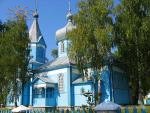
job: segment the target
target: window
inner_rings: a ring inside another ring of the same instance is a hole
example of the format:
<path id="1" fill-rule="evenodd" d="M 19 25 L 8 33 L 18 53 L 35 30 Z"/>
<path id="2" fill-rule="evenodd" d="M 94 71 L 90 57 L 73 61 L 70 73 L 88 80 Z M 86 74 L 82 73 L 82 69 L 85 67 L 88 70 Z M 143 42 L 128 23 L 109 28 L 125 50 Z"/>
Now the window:
<path id="1" fill-rule="evenodd" d="M 64 80 L 64 76 L 61 72 L 59 75 L 58 73 L 58 88 L 60 93 L 64 91 L 64 82 L 63 84 Z"/>
<path id="2" fill-rule="evenodd" d="M 45 97 L 45 89 L 43 88 L 35 88 L 34 87 L 33 92 L 34 97 L 43 97 L 41 98 Z"/>
<path id="3" fill-rule="evenodd" d="M 44 59 L 45 61 L 45 49 L 41 47 L 38 47 L 36 52 L 37 56 L 37 60 L 41 62 L 43 62 Z"/>
<path id="4" fill-rule="evenodd" d="M 64 42 L 61 42 L 60 46 L 61 52 L 64 52 Z"/>

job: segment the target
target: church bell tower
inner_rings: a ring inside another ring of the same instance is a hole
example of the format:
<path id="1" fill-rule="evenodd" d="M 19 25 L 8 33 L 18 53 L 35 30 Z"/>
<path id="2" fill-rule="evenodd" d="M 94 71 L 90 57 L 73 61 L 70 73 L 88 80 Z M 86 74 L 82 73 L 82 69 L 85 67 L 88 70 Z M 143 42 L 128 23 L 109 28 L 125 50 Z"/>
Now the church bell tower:
<path id="1" fill-rule="evenodd" d="M 30 29 L 29 31 L 30 47 L 30 51 L 31 49 L 30 54 L 31 58 L 30 62 L 30 66 L 32 69 L 36 69 L 37 68 L 43 64 L 45 63 L 46 59 L 45 55 L 46 53 L 46 44 L 44 39 L 40 30 L 38 20 L 39 16 L 38 14 L 37 7 L 36 5 L 36 9 L 33 15 L 34 19 Z"/>

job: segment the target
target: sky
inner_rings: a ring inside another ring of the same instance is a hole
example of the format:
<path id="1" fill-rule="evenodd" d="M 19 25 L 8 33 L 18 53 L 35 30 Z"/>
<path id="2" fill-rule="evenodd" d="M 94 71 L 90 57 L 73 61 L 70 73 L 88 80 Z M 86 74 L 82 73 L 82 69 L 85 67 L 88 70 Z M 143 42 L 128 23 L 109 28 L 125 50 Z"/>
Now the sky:
<path id="1" fill-rule="evenodd" d="M 66 16 L 68 9 L 68 0 L 37 0 L 37 5 L 39 16 L 39 23 L 40 29 L 47 45 L 46 57 L 50 60 L 52 59 L 51 54 L 51 50 L 55 48 L 57 48 L 56 41 L 55 32 L 59 29 L 65 26 L 66 22 Z M 35 10 L 35 0 L 0 0 L 0 20 L 3 22 L 7 21 L 10 17 L 11 19 L 11 14 L 10 9 L 14 9 L 18 6 L 19 6 L 26 9 L 27 10 L 31 13 L 32 10 Z M 73 14 L 77 12 L 77 1 L 79 0 L 71 0 L 71 9 Z M 32 16 L 29 16 L 29 18 L 27 18 L 28 27 L 29 29 L 31 25 L 33 20 Z"/>
<path id="2" fill-rule="evenodd" d="M 55 48 L 57 48 L 56 41 L 55 32 L 59 29 L 65 26 L 66 22 L 66 16 L 68 9 L 68 0 L 37 0 L 37 5 L 39 16 L 39 23 L 40 29 L 47 45 L 46 57 L 50 60 L 52 59 L 51 54 L 51 50 Z M 26 9 L 27 10 L 31 13 L 31 9 L 33 12 L 35 9 L 35 0 L 0 0 L 0 20 L 3 22 L 7 20 L 11 17 L 11 14 L 9 9 L 14 9 L 18 6 L 19 6 Z M 77 2 L 80 0 L 71 0 L 71 9 L 73 14 L 77 12 Z M 31 25 L 33 20 L 32 16 L 31 16 L 27 19 L 28 27 L 29 29 Z M 115 4 L 118 4 L 119 2 L 119 0 L 115 0 Z"/>

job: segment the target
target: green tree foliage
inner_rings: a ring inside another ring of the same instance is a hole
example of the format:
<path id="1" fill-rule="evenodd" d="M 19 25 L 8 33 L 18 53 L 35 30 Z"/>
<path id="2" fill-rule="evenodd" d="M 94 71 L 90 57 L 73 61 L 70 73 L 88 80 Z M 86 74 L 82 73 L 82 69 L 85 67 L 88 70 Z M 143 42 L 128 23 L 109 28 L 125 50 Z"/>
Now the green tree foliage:
<path id="1" fill-rule="evenodd" d="M 51 51 L 51 55 L 55 60 L 58 56 L 58 50 L 56 49 L 52 49 Z"/>
<path id="2" fill-rule="evenodd" d="M 0 26 L 0 76 L 1 80 L 0 85 L 0 93 L 2 96 L 0 97 L 0 101 L 5 104 L 7 96 L 8 96 L 9 93 L 10 100 L 11 102 L 15 102 L 15 105 L 17 105 L 17 101 L 21 92 L 22 85 L 20 84 L 24 84 L 27 80 L 28 79 L 27 75 L 28 59 L 29 52 L 27 48 L 28 48 L 28 42 L 29 44 L 27 27 L 26 23 L 25 16 L 20 14 L 20 17 L 18 14 L 16 19 L 7 21 L 6 23 L 1 23 Z"/>
<path id="3" fill-rule="evenodd" d="M 140 101 L 140 97 L 142 100 L 142 94 L 146 95 L 148 90 L 149 92 L 150 85 L 149 80 L 150 61 L 150 1 L 148 0 L 122 0 L 121 4 L 116 8 L 116 22 L 114 27 L 115 35 L 114 37 L 116 45 L 117 45 L 119 58 L 127 65 L 128 69 L 128 74 L 130 75 L 130 79 L 132 91 L 132 95 L 134 98 L 134 103 L 137 103 L 138 97 Z"/>
<path id="4" fill-rule="evenodd" d="M 82 75 L 86 76 L 87 68 L 89 65 L 92 69 L 96 70 L 100 70 L 100 69 L 104 62 L 103 61 L 104 58 L 107 54 L 110 49 L 111 45 L 112 24 L 112 19 L 110 15 L 111 14 L 112 4 L 112 0 L 80 0 L 79 4 L 78 5 L 78 9 L 79 9 L 78 13 L 74 16 L 74 20 L 76 25 L 76 29 L 68 33 L 68 36 L 71 41 L 71 47 L 69 51 L 70 56 L 77 64 Z"/>
<path id="5" fill-rule="evenodd" d="M 77 64 L 79 68 L 83 75 L 85 75 L 87 67 L 89 66 L 95 70 L 99 70 L 104 63 L 104 59 L 108 54 L 113 43 L 118 49 L 116 54 L 117 58 L 126 65 L 127 73 L 130 79 L 132 95 L 134 101 L 136 101 L 132 103 L 137 103 L 137 100 L 142 100 L 142 95 L 146 95 L 149 90 L 150 86 L 149 80 L 150 64 L 150 24 L 150 0 L 122 0 L 119 5 L 115 7 L 115 12 L 113 18 L 115 17 L 114 23 L 112 23 L 112 11 L 114 11 L 112 8 L 112 0 L 80 0 L 78 5 L 79 9 L 78 13 L 74 16 L 74 20 L 76 25 L 76 29 L 68 33 L 68 36 L 71 41 L 70 56 Z"/>

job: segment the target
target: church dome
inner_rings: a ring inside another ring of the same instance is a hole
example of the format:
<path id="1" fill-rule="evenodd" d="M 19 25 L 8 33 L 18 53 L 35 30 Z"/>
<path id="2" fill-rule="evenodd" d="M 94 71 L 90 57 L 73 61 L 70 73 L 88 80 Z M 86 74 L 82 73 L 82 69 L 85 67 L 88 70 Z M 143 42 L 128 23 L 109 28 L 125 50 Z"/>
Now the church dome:
<path id="1" fill-rule="evenodd" d="M 69 12 L 66 17 L 67 17 L 67 25 L 66 23 L 65 27 L 62 28 L 57 30 L 56 33 L 56 40 L 59 41 L 66 39 L 66 36 L 67 32 L 68 32 L 74 29 L 75 28 L 76 28 L 72 21 L 72 14 Z"/>

